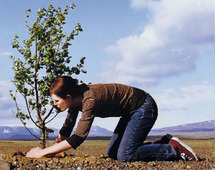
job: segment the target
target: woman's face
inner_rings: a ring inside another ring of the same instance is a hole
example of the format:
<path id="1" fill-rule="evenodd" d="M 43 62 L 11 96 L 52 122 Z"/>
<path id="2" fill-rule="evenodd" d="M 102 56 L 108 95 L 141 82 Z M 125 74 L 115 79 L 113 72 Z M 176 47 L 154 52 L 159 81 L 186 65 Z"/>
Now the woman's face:
<path id="1" fill-rule="evenodd" d="M 71 106 L 71 97 L 69 94 L 66 99 L 62 98 L 61 97 L 54 94 L 52 94 L 51 97 L 54 102 L 54 106 L 55 105 L 62 111 L 64 111 Z"/>

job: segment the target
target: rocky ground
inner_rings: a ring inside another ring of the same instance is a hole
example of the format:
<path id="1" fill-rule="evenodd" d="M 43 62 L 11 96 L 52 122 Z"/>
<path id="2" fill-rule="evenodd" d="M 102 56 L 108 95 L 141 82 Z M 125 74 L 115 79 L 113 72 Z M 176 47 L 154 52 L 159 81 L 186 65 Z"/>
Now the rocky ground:
<path id="1" fill-rule="evenodd" d="M 16 152 L 9 154 L 0 154 L 0 160 L 5 160 L 1 162 L 0 169 L 15 169 L 20 170 L 25 169 L 34 170 L 34 169 L 38 170 L 42 170 L 47 169 L 45 170 L 60 169 L 73 169 L 82 170 L 87 169 L 85 170 L 106 169 L 158 169 L 156 170 L 163 169 L 205 169 L 203 170 L 215 169 L 215 158 L 206 158 L 203 160 L 198 162 L 194 161 L 162 161 L 144 162 L 140 161 L 136 162 L 129 162 L 125 163 L 114 160 L 106 157 L 102 155 L 100 157 L 88 156 L 90 155 L 80 156 L 68 155 L 65 153 L 61 153 L 55 156 L 39 158 L 37 159 L 32 159 L 26 158 L 24 153 L 20 152 Z"/>
<path id="2" fill-rule="evenodd" d="M 65 152 L 52 156 L 35 159 L 25 158 L 26 151 L 4 152 L 0 152 L 0 170 L 9 169 L 24 170 L 22 169 L 31 170 L 51 170 L 56 169 L 60 170 L 63 169 L 92 170 L 103 169 L 107 170 L 118 169 L 130 169 L 128 170 L 137 169 L 152 170 L 157 169 L 155 170 L 178 169 L 199 169 L 208 170 L 215 169 L 215 159 L 214 150 L 205 150 L 206 148 L 214 149 L 214 142 L 212 141 L 206 145 L 202 143 L 193 143 L 194 146 L 198 146 L 200 155 L 201 158 L 205 158 L 203 160 L 198 162 L 194 161 L 159 161 L 145 162 L 141 161 L 135 162 L 128 162 L 124 163 L 106 157 L 103 153 L 106 151 L 107 143 L 100 142 L 95 144 L 95 142 L 87 143 L 81 147 L 78 151 L 74 153 L 70 152 Z M 204 146 L 201 149 L 200 146 Z"/>

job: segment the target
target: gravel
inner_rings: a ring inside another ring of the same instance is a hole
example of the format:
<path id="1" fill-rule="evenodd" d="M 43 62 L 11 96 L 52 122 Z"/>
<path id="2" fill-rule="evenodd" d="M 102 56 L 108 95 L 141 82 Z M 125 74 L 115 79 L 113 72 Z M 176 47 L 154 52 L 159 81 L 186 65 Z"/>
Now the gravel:
<path id="1" fill-rule="evenodd" d="M 4 154 L 0 154 L 0 170 L 9 169 L 24 170 L 22 169 L 31 170 L 51 170 L 56 169 L 60 170 L 62 169 L 71 170 L 75 169 L 76 170 L 90 170 L 103 169 L 107 170 L 118 169 L 130 169 L 128 170 L 136 169 L 140 169 L 138 170 L 144 169 L 151 170 L 158 169 L 156 170 L 171 169 L 215 169 L 215 158 L 210 157 L 198 162 L 194 161 L 159 161 L 145 162 L 141 161 L 135 162 L 121 162 L 108 158 L 103 155 L 97 157 L 86 155 L 74 155 L 66 154 L 65 152 L 52 156 L 39 158 L 35 159 L 26 158 L 25 153 L 19 152 L 13 152 L 15 153 Z"/>

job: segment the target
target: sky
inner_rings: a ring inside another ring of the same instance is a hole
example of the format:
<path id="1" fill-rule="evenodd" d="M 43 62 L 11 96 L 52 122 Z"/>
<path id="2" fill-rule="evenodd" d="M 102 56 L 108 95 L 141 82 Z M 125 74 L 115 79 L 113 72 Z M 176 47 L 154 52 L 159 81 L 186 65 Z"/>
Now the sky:
<path id="1" fill-rule="evenodd" d="M 37 10 L 51 4 L 56 7 L 64 8 L 72 3 L 76 4 L 76 8 L 70 11 L 67 19 L 67 23 L 64 30 L 69 33 L 77 23 L 81 24 L 83 30 L 73 42 L 69 52 L 73 57 L 71 65 L 74 66 L 76 61 L 82 57 L 86 57 L 85 64 L 85 68 L 88 74 L 81 74 L 77 78 L 82 80 L 86 83 L 121 83 L 140 88 L 151 94 L 157 103 L 159 111 L 159 115 L 154 128 L 159 128 L 189 123 L 200 122 L 215 119 L 215 50 L 215 20 L 214 16 L 215 4 L 214 0 L 113 0 L 60 0 L 39 0 L 35 1 L 29 0 L 1 0 L 0 5 L 0 75 L 0 126 L 22 126 L 21 122 L 14 117 L 15 105 L 9 94 L 9 90 L 14 88 L 13 84 L 9 81 L 13 79 L 12 61 L 9 58 L 10 55 L 21 57 L 17 51 L 13 49 L 11 43 L 16 33 L 19 37 L 20 42 L 25 39 L 28 40 L 28 31 L 25 25 L 25 10 L 30 8 L 31 10 L 29 21 L 31 23 L 35 21 Z M 114 130 L 119 118 L 96 118 L 93 124 L 110 130 Z M 67 113 L 63 111 L 59 116 L 47 125 L 50 127 L 61 128 Z M 24 103 L 21 99 L 19 105 L 24 109 Z M 32 126 L 30 122 L 26 125 Z"/>

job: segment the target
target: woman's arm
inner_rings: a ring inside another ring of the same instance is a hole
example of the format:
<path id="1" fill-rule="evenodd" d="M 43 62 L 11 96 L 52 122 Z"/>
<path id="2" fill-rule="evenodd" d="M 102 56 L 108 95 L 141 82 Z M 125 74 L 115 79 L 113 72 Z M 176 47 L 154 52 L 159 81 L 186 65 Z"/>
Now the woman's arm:
<path id="1" fill-rule="evenodd" d="M 70 144 L 65 140 L 52 146 L 48 147 L 44 149 L 39 148 L 41 147 L 33 148 L 26 154 L 26 157 L 33 158 L 37 158 L 50 154 L 61 152 L 69 149 L 72 148 Z"/>
<path id="2" fill-rule="evenodd" d="M 70 136 L 73 129 L 76 123 L 76 120 L 79 112 L 78 108 L 69 108 L 67 116 L 63 125 L 62 128 L 61 128 L 59 133 L 63 136 L 65 137 L 69 137 Z"/>

